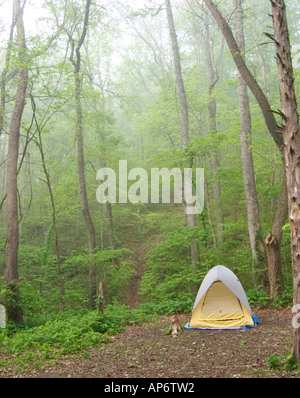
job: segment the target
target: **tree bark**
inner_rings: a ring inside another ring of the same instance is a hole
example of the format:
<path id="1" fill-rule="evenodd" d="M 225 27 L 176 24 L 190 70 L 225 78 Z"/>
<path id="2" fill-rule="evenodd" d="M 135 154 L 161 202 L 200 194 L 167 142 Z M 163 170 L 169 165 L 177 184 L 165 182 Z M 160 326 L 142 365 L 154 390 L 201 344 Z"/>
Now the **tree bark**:
<path id="1" fill-rule="evenodd" d="M 21 122 L 25 104 L 26 91 L 28 82 L 28 70 L 26 66 L 26 48 L 25 33 L 23 21 L 23 12 L 21 8 L 19 0 L 13 0 L 14 17 L 17 29 L 18 47 L 19 51 L 18 55 L 20 64 L 19 80 L 17 92 L 9 129 L 8 153 L 7 160 L 7 237 L 5 279 L 11 294 L 7 304 L 7 315 L 9 320 L 17 322 L 22 322 L 22 314 L 19 305 L 18 266 L 18 254 L 19 240 L 18 217 L 18 188 L 17 184 L 18 166 L 18 155 L 20 134 Z"/>
<path id="2" fill-rule="evenodd" d="M 260 285 L 264 288 L 268 287 L 268 282 L 264 269 L 266 266 L 266 253 L 262 236 L 259 212 L 259 206 L 256 188 L 256 183 L 253 158 L 252 153 L 252 127 L 249 101 L 247 85 L 238 71 L 238 93 L 240 112 L 240 118 L 241 128 L 240 133 L 241 151 L 244 185 L 247 207 L 248 226 L 249 236 L 252 253 L 252 258 L 254 278 L 257 287 Z M 234 4 L 236 12 L 235 22 L 236 40 L 240 51 L 240 55 L 243 57 L 245 53 L 245 43 L 243 17 L 243 8 L 240 0 L 234 0 Z"/>
<path id="3" fill-rule="evenodd" d="M 299 116 L 297 110 L 297 101 L 295 92 L 293 68 L 292 63 L 291 50 L 286 13 L 286 8 L 284 0 L 271 0 L 274 35 L 273 39 L 276 45 L 277 62 L 279 79 L 282 123 L 282 131 L 284 142 L 284 150 L 287 182 L 291 237 L 291 249 L 293 276 L 294 294 L 294 311 L 297 315 L 300 311 L 300 146 L 299 123 Z M 294 329 L 292 354 L 297 361 L 300 362 L 300 328 L 299 324 Z"/>
<path id="4" fill-rule="evenodd" d="M 89 253 L 94 254 L 96 246 L 95 230 L 93 222 L 90 214 L 86 188 L 84 152 L 83 125 L 83 118 L 81 100 L 82 86 L 81 63 L 81 55 L 80 51 L 85 39 L 89 22 L 91 0 L 87 0 L 86 2 L 82 33 L 75 49 L 75 60 L 74 57 L 74 41 L 71 37 L 72 50 L 71 61 L 74 67 L 75 89 L 76 122 L 77 155 L 77 164 L 79 185 L 81 204 L 81 209 L 86 227 L 88 236 Z M 89 304 L 90 308 L 95 308 L 95 299 L 97 292 L 95 277 L 96 277 L 96 273 L 95 268 L 91 265 L 89 272 Z"/>
<path id="5" fill-rule="evenodd" d="M 169 30 L 171 40 L 175 72 L 178 94 L 180 102 L 181 116 L 181 140 L 182 148 L 185 149 L 189 141 L 189 125 L 188 108 L 186 96 L 185 88 L 182 75 L 180 54 L 179 49 L 176 32 L 170 0 L 165 0 Z M 197 243 L 191 243 L 191 251 L 192 267 L 195 272 L 198 268 L 199 258 L 199 248 Z M 196 215 L 186 214 L 188 226 L 193 230 L 196 226 Z M 184 204 L 184 208 L 186 209 L 186 204 Z"/>

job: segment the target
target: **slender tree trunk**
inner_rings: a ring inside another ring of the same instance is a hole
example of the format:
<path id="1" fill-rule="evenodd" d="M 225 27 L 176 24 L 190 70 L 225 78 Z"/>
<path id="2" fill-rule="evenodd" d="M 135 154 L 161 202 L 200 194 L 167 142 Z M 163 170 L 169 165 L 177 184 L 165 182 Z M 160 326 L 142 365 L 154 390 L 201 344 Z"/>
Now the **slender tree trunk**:
<path id="1" fill-rule="evenodd" d="M 3 132 L 4 120 L 5 113 L 6 93 L 5 94 L 6 88 L 6 82 L 10 64 L 11 56 L 12 45 L 14 28 L 15 28 L 15 19 L 13 15 L 13 20 L 10 29 L 10 31 L 8 43 L 5 60 L 5 66 L 1 76 L 0 87 L 0 93 L 1 91 L 0 98 L 0 137 L 2 133 Z"/>
<path id="2" fill-rule="evenodd" d="M 116 247 L 113 220 L 113 215 L 112 204 L 108 202 L 104 206 L 104 212 L 106 216 L 107 220 L 109 244 L 112 251 L 114 251 Z M 106 159 L 106 151 L 104 143 L 105 143 L 105 133 L 101 134 L 100 139 L 101 143 L 103 143 L 103 158 Z M 102 98 L 102 107 L 103 111 L 106 111 L 106 108 L 105 93 L 103 89 L 101 90 Z M 112 262 L 113 264 L 118 266 L 120 265 L 119 260 L 118 258 L 113 255 L 112 258 Z M 105 131 L 105 127 L 104 124 L 100 123 L 98 124 L 99 131 Z M 106 162 L 105 160 L 103 164 L 101 167 L 106 167 Z M 96 107 L 95 109 L 94 108 L 95 112 L 97 111 Z"/>
<path id="3" fill-rule="evenodd" d="M 175 70 L 176 80 L 179 98 L 180 102 L 181 118 L 181 139 L 182 147 L 185 148 L 189 140 L 189 132 L 188 128 L 189 124 L 188 109 L 185 88 L 183 80 L 180 55 L 176 31 L 174 23 L 172 9 L 171 10 L 170 0 L 165 0 L 165 4 L 166 8 L 170 35 L 172 47 L 173 58 Z"/>
<path id="4" fill-rule="evenodd" d="M 59 304 L 59 311 L 63 313 L 63 289 L 62 278 L 61 263 L 59 241 L 59 237 L 58 233 L 57 224 L 56 210 L 53 192 L 49 171 L 48 171 L 45 158 L 43 147 L 42 138 L 42 132 L 36 117 L 36 105 L 32 96 L 31 99 L 35 122 L 38 133 L 38 137 L 36 143 L 39 149 L 41 157 L 42 163 L 42 167 L 45 175 L 47 187 L 49 192 L 50 199 L 52 212 L 52 224 L 54 235 L 54 243 L 56 256 L 57 266 L 57 280 L 58 284 Z"/>
<path id="5" fill-rule="evenodd" d="M 247 66 L 241 53 L 240 52 L 239 47 L 228 24 L 221 14 L 214 2 L 211 0 L 203 0 L 220 28 L 229 48 L 239 73 L 244 80 L 254 96 L 259 105 L 264 117 L 265 122 L 270 134 L 281 153 L 283 164 L 285 163 L 284 154 L 284 143 L 281 128 L 277 123 L 266 96 Z M 272 232 L 274 235 L 273 227 L 278 225 L 282 220 L 286 218 L 287 214 L 284 214 L 285 206 L 281 208 L 279 207 L 284 200 L 287 201 L 287 188 L 283 178 L 280 198 L 278 202 L 278 209 L 274 220 L 273 221 Z M 268 268 L 272 268 L 269 272 L 273 273 L 277 265 L 273 264 L 272 258 L 280 259 L 280 240 L 273 247 L 273 251 L 279 249 L 277 254 L 273 252 L 273 257 L 268 258 Z M 284 224 L 284 221 L 281 226 L 281 228 Z M 267 249 L 267 255 L 269 252 Z"/>
<path id="6" fill-rule="evenodd" d="M 217 133 L 217 102 L 214 93 L 215 87 L 219 78 L 217 70 L 213 62 L 213 58 L 210 43 L 210 39 L 208 22 L 205 20 L 205 37 L 204 35 L 205 46 L 206 62 L 208 70 L 209 78 L 209 91 L 210 101 L 208 105 L 209 116 L 210 126 L 210 130 L 213 135 Z M 221 188 L 220 183 L 216 177 L 218 170 L 220 166 L 219 155 L 218 151 L 214 148 L 212 148 L 211 153 L 212 158 L 211 161 L 211 167 L 213 171 L 215 180 L 213 187 L 214 202 L 215 212 L 217 238 L 218 246 L 223 242 L 224 238 L 224 220 L 222 208 L 221 203 Z"/>
<path id="7" fill-rule="evenodd" d="M 262 236 L 259 212 L 259 206 L 256 188 L 256 184 L 254 166 L 252 152 L 252 130 L 251 117 L 247 85 L 238 71 L 238 92 L 240 111 L 241 130 L 240 131 L 241 153 L 243 173 L 245 193 L 247 206 L 248 226 L 249 235 L 252 254 L 254 277 L 257 286 L 260 285 L 264 288 L 268 288 L 268 279 L 265 272 L 263 271 L 266 266 L 266 253 Z M 236 39 L 242 57 L 245 52 L 245 43 L 243 21 L 243 9 L 240 0 L 234 0 L 234 4 L 236 12 Z"/>
<path id="8" fill-rule="evenodd" d="M 175 72 L 178 94 L 180 102 L 181 116 L 181 140 L 182 148 L 185 148 L 189 140 L 189 125 L 188 108 L 185 89 L 182 75 L 180 55 L 175 26 L 174 24 L 173 15 L 170 3 L 170 0 L 165 0 L 165 4 L 166 8 L 170 35 L 172 47 Z M 192 266 L 194 271 L 198 270 L 199 256 L 199 248 L 197 243 L 191 243 L 191 250 Z M 188 226 L 193 230 L 196 226 L 196 215 L 192 215 L 186 214 Z M 184 204 L 185 210 L 186 208 L 186 204 Z"/>
<path id="9" fill-rule="evenodd" d="M 75 87 L 76 122 L 77 155 L 77 163 L 79 184 L 81 204 L 81 209 L 86 227 L 88 236 L 89 253 L 94 254 L 96 246 L 95 230 L 93 222 L 90 214 L 86 188 L 84 152 L 83 125 L 83 118 L 81 101 L 82 85 L 81 62 L 81 55 L 80 51 L 85 39 L 88 27 L 91 0 L 87 0 L 86 2 L 82 33 L 75 49 L 75 60 L 74 57 L 74 40 L 71 38 L 72 50 L 71 61 L 74 67 Z M 95 298 L 97 293 L 96 280 L 96 273 L 95 268 L 91 265 L 89 272 L 89 304 L 90 308 L 95 308 Z"/>
<path id="10" fill-rule="evenodd" d="M 106 215 L 108 223 L 108 229 L 109 241 L 110 249 L 111 249 L 113 253 L 116 248 L 114 231 L 113 220 L 112 207 L 111 203 L 106 203 L 105 208 Z M 112 256 L 112 262 L 113 264 L 118 266 L 118 268 L 120 264 L 118 258 L 114 256 L 114 253 Z"/>
<path id="11" fill-rule="evenodd" d="M 28 82 L 28 71 L 26 65 L 26 47 L 25 34 L 23 20 L 23 14 L 19 0 L 13 0 L 14 15 L 17 29 L 17 34 L 18 42 L 20 67 L 18 88 L 10 124 L 8 145 L 7 168 L 7 239 L 6 258 L 5 279 L 11 294 L 10 298 L 7 305 L 7 315 L 9 320 L 17 322 L 22 322 L 22 315 L 19 306 L 18 266 L 18 251 L 19 241 L 18 218 L 18 189 L 17 185 L 18 165 L 18 155 L 20 134 L 21 122 L 25 104 L 26 91 Z"/>
<path id="12" fill-rule="evenodd" d="M 299 116 L 297 110 L 297 102 L 294 84 L 294 78 L 291 54 L 291 49 L 287 21 L 286 8 L 284 0 L 271 0 L 272 7 L 274 34 L 273 39 L 276 45 L 277 62 L 278 68 L 281 106 L 282 126 L 282 131 L 284 142 L 284 148 L 288 195 L 291 237 L 291 249 L 293 274 L 294 294 L 294 311 L 296 315 L 300 313 L 300 146 L 299 123 Z M 294 324 L 293 356 L 300 362 L 300 327 L 298 323 L 296 328 Z"/>
<path id="13" fill-rule="evenodd" d="M 215 252 L 217 255 L 217 241 L 214 224 L 211 213 L 210 204 L 210 196 L 206 180 L 204 183 L 205 185 L 205 189 L 206 203 L 208 219 L 211 230 L 212 237 L 213 241 L 214 249 L 215 247 Z"/>
<path id="14" fill-rule="evenodd" d="M 105 305 L 104 299 L 105 295 L 105 284 L 103 280 L 103 278 L 102 277 L 100 283 L 99 281 L 98 292 L 98 311 L 102 313 L 104 313 Z"/>

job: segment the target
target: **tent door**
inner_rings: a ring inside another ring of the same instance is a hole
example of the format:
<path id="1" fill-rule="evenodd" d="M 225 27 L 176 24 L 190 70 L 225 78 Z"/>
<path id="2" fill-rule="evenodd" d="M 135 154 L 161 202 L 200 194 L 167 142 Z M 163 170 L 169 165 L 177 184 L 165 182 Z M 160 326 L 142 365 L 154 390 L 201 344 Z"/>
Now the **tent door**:
<path id="1" fill-rule="evenodd" d="M 204 314 L 233 314 L 240 313 L 243 311 L 239 300 L 225 284 L 220 281 L 215 281 L 208 290 L 204 298 L 201 311 Z"/>

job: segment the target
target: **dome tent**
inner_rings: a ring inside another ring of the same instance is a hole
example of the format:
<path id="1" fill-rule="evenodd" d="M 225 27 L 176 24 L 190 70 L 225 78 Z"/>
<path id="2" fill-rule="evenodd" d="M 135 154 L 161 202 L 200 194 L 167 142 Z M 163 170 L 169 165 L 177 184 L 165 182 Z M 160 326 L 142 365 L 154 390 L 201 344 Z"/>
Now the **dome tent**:
<path id="1" fill-rule="evenodd" d="M 183 328 L 188 329 L 240 329 L 249 328 L 257 325 L 258 321 L 257 317 L 253 315 L 244 290 L 239 280 L 233 272 L 225 266 L 219 265 L 211 269 L 204 278 L 197 295 L 195 301 L 190 322 Z"/>

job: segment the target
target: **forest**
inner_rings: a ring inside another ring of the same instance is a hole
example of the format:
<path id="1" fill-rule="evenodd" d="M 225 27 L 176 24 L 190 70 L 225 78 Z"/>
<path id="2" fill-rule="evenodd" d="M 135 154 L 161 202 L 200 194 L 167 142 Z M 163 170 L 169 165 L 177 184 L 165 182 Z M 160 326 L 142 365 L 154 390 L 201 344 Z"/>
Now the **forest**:
<path id="1" fill-rule="evenodd" d="M 13 377 L 42 369 L 47 361 L 53 366 L 66 355 L 88 357 L 90 349 L 104 346 L 129 325 L 141 325 L 164 317 L 168 329 L 170 315 L 190 316 L 199 287 L 208 271 L 217 265 L 225 265 L 238 276 L 251 306 L 282 321 L 286 331 L 271 329 L 273 342 L 263 360 L 272 370 L 290 371 L 299 378 L 300 346 L 299 316 L 300 311 L 300 145 L 297 101 L 300 94 L 300 6 L 298 0 L 140 0 L 136 1 L 122 0 L 5 0 L 0 2 L 0 302 L 5 312 L 5 320 L 0 321 L 0 377 Z M 279 353 L 273 348 L 284 333 L 288 336 Z M 247 341 L 244 333 L 239 346 Z M 198 199 L 201 206 L 191 207 Z"/>

